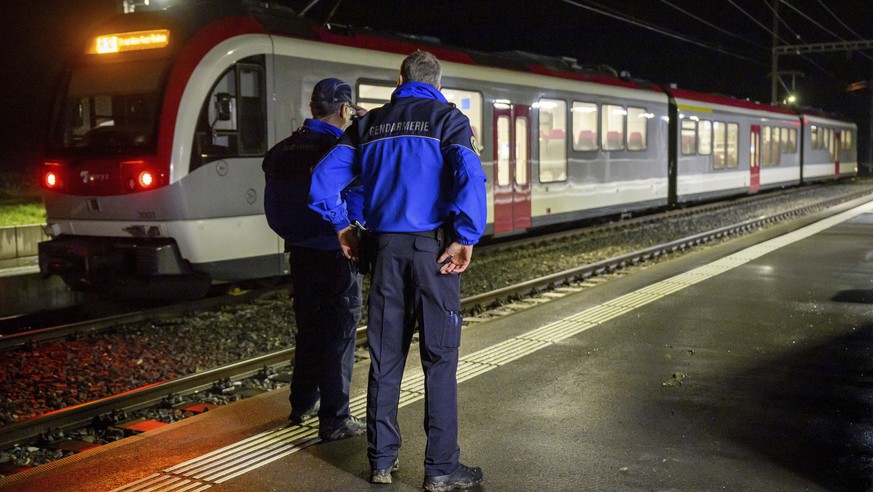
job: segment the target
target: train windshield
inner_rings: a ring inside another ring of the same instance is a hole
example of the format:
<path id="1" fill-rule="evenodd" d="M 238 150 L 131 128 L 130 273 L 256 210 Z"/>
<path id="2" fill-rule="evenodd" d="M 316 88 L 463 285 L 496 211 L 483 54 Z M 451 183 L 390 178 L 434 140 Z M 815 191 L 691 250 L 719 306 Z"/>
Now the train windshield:
<path id="1" fill-rule="evenodd" d="M 77 152 L 100 153 L 144 152 L 154 148 L 158 119 L 162 77 L 166 61 L 149 61 L 147 62 L 110 64 L 77 68 L 72 71 L 67 92 L 53 140 L 53 147 Z"/>

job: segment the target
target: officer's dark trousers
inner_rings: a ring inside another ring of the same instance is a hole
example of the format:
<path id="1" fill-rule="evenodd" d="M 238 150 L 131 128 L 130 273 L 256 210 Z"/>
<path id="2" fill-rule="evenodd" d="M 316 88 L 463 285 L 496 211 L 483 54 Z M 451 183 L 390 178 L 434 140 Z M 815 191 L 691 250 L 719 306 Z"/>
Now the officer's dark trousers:
<path id="1" fill-rule="evenodd" d="M 294 311 L 297 330 L 294 368 L 292 378 L 290 399 L 292 410 L 300 412 L 311 408 L 320 397 L 321 403 L 318 415 L 321 428 L 333 429 L 349 416 L 349 401 L 351 373 L 354 362 L 355 332 L 361 316 L 361 280 L 356 268 L 339 250 L 327 251 L 291 246 L 290 257 L 290 270 L 294 293 Z"/>
<path id="2" fill-rule="evenodd" d="M 376 236 L 378 252 L 369 293 L 368 316 L 368 336 L 371 364 L 369 376 L 367 414 L 368 457 L 373 468 L 382 469 L 391 467 L 401 445 L 401 436 L 397 418 L 401 380 L 414 329 L 418 326 L 420 334 L 420 355 L 425 377 L 425 407 L 424 426 L 427 436 L 424 466 L 427 476 L 450 474 L 457 468 L 459 461 L 456 373 L 461 332 L 460 301 L 460 277 L 456 275 L 441 275 L 436 261 L 442 251 L 436 239 L 412 234 L 380 234 Z"/>

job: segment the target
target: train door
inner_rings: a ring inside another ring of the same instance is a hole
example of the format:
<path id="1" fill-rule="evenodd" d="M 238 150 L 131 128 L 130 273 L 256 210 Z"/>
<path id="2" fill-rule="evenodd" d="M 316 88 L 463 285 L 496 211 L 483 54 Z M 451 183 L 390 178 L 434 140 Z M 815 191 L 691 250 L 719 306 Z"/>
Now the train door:
<path id="1" fill-rule="evenodd" d="M 761 141 L 761 126 L 757 125 L 751 125 L 751 132 L 750 159 L 750 192 L 757 192 L 760 188 L 760 175 Z"/>
<path id="2" fill-rule="evenodd" d="M 835 164 L 835 177 L 840 177 L 840 162 L 841 140 L 841 131 L 835 131 L 834 134 L 833 150 L 832 159 Z"/>
<path id="3" fill-rule="evenodd" d="M 531 168 L 530 135 L 530 107 L 499 103 L 494 105 L 494 152 L 495 158 L 494 181 L 494 233 L 522 230 L 531 227 L 531 196 L 530 173 Z"/>

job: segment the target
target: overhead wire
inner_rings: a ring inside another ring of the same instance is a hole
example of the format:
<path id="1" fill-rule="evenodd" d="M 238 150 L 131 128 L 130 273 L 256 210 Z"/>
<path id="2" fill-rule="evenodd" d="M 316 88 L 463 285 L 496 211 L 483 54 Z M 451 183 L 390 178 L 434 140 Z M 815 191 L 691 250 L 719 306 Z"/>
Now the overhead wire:
<path id="1" fill-rule="evenodd" d="M 664 4 L 703 24 L 724 34 L 748 43 L 763 49 L 771 49 L 768 47 L 754 42 L 746 38 L 735 33 L 722 28 L 698 16 L 691 13 L 667 0 L 659 0 Z"/>
<path id="2" fill-rule="evenodd" d="M 772 36 L 782 42 L 782 44 L 789 45 L 791 44 L 771 29 L 760 22 L 754 16 L 738 5 L 732 0 L 728 0 L 728 2 L 756 24 L 766 31 Z M 811 65 L 825 73 L 832 78 L 835 79 L 838 77 L 826 69 L 806 56 L 801 55 L 801 57 Z M 776 15 L 780 22 L 793 32 L 795 31 L 777 14 L 776 9 L 765 0 L 764 4 Z M 776 2 L 786 3 L 781 0 L 772 0 Z M 800 36 L 795 33 L 795 36 L 800 37 Z"/>
<path id="3" fill-rule="evenodd" d="M 562 2 L 624 22 L 688 43 L 692 44 L 730 56 L 763 65 L 761 61 L 742 55 L 728 51 L 718 46 L 714 46 L 692 38 L 640 20 L 601 5 L 594 2 L 590 2 L 595 6 L 583 4 L 574 0 L 559 0 Z"/>
<path id="4" fill-rule="evenodd" d="M 864 39 L 863 37 L 843 22 L 841 18 L 834 13 L 822 0 L 818 0 L 819 5 L 826 11 L 838 22 L 847 30 L 855 36 L 860 40 Z"/>
<path id="5" fill-rule="evenodd" d="M 782 2 L 788 7 L 795 11 L 795 12 L 808 21 L 841 41 L 848 43 L 848 40 L 827 28 L 806 14 L 796 7 L 791 4 L 787 2 Z M 852 49 L 852 51 L 857 51 L 863 56 L 869 60 L 873 60 L 873 57 L 862 51 L 857 49 Z M 825 7 L 826 10 L 833 15 L 831 11 Z"/>

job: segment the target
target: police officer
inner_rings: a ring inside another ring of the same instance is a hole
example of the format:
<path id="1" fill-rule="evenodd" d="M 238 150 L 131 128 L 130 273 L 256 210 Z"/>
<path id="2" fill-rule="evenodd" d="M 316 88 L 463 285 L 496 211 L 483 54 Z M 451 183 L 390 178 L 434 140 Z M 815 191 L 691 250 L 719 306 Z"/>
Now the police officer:
<path id="1" fill-rule="evenodd" d="M 319 418 L 319 436 L 324 440 L 337 440 L 362 434 L 365 430 L 364 423 L 350 415 L 349 403 L 350 383 L 354 354 L 356 329 L 361 316 L 361 277 L 355 265 L 343 255 L 334 230 L 306 205 L 311 177 L 310 170 L 338 139 L 354 113 L 365 114 L 364 110 L 352 104 L 350 85 L 334 77 L 317 82 L 311 95 L 310 108 L 312 115 L 293 134 L 270 149 L 263 161 L 266 183 L 264 203 L 268 223 L 284 240 L 289 253 L 291 279 L 294 290 L 294 309 L 297 329 L 295 358 L 290 397 L 292 411 L 289 418 L 292 424 L 300 424 L 317 414 Z M 358 186 L 342 190 L 352 216 L 361 221 L 362 189 Z"/>
<path id="2" fill-rule="evenodd" d="M 460 275 L 470 263 L 473 246 L 484 232 L 486 221 L 485 178 L 469 119 L 440 94 L 441 65 L 429 52 L 417 51 L 403 60 L 397 86 L 390 103 L 371 111 L 345 131 L 339 142 L 314 169 L 309 205 L 333 225 L 345 254 L 352 259 L 358 255 L 358 243 L 350 225 L 349 209 L 340 192 L 344 185 L 360 175 L 364 189 L 364 212 L 378 251 L 373 269 L 368 308 L 368 335 L 371 364 L 369 376 L 367 414 L 368 456 L 371 467 L 371 483 L 391 483 L 401 442 L 397 418 L 402 373 L 415 327 L 419 328 L 421 361 L 426 377 L 425 397 L 427 444 L 424 463 L 426 490 L 447 490 L 470 487 L 483 481 L 482 470 L 461 465 L 457 433 L 457 378 L 458 351 L 461 335 L 460 296 Z"/>

